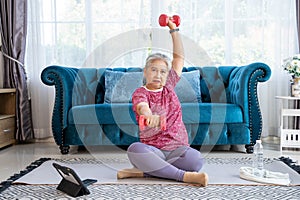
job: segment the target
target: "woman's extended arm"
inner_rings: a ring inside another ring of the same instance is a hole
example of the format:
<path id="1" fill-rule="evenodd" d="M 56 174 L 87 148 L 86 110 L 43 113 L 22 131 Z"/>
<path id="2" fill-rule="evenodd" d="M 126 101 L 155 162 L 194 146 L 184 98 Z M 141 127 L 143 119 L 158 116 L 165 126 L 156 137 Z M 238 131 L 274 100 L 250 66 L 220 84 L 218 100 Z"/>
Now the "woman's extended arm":
<path id="1" fill-rule="evenodd" d="M 169 19 L 168 26 L 169 27 L 171 32 L 170 33 L 172 37 L 173 47 L 173 54 L 172 67 L 176 72 L 179 76 L 181 76 L 182 70 L 184 63 L 184 50 L 182 42 L 181 37 L 175 23 L 174 23 L 170 20 Z M 176 31 L 171 31 L 174 30 L 177 29 Z"/>

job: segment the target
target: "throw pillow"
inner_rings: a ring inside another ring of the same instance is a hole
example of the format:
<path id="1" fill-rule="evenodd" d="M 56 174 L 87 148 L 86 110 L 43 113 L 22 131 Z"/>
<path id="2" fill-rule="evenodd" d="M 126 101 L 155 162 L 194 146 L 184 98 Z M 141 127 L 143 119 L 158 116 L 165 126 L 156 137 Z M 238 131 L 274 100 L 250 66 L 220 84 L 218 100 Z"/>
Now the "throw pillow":
<path id="1" fill-rule="evenodd" d="M 105 91 L 104 102 L 107 103 L 126 103 L 131 102 L 131 97 L 136 88 L 141 87 L 143 83 L 143 73 L 141 72 L 126 72 L 116 71 L 106 70 L 105 73 Z"/>
<path id="2" fill-rule="evenodd" d="M 187 72 L 183 72 L 180 80 L 177 84 L 175 88 L 175 91 L 177 95 L 180 102 L 202 102 L 201 98 L 200 81 L 200 73 L 198 70 L 194 70 L 194 71 Z"/>

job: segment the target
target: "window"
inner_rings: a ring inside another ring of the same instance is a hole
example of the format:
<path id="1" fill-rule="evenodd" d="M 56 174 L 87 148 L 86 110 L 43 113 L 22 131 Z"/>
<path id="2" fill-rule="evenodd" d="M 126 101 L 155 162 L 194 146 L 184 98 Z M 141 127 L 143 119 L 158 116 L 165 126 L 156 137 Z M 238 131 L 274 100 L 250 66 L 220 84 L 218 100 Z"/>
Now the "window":
<path id="1" fill-rule="evenodd" d="M 31 5 L 40 16 L 29 16 L 29 26 L 39 26 L 41 35 L 40 42 L 41 47 L 46 54 L 45 60 L 46 64 L 57 63 L 66 65 L 81 66 L 87 57 L 100 45 L 111 38 L 126 31 L 150 25 L 150 18 L 148 18 L 150 10 L 149 5 L 152 1 L 134 0 L 116 0 L 112 1 L 104 0 L 40 0 L 38 5 Z M 28 35 L 33 38 L 33 33 Z"/>
<path id="2" fill-rule="evenodd" d="M 216 0 L 212 1 L 198 0 L 181 1 L 177 0 L 158 1 L 144 0 L 66 0 L 62 1 L 56 0 L 40 0 L 38 6 L 33 6 L 39 14 L 39 18 L 34 18 L 37 21 L 30 20 L 29 26 L 39 24 L 41 34 L 40 43 L 45 53 L 46 64 L 55 63 L 79 66 L 92 54 L 95 49 L 114 38 L 121 39 L 117 47 L 121 47 L 127 43 L 124 33 L 139 29 L 159 28 L 157 20 L 160 13 L 179 14 L 183 20 L 180 27 L 182 34 L 193 41 L 206 52 L 213 64 L 244 64 L 257 60 L 274 62 L 274 51 L 277 47 L 276 42 L 283 37 L 289 37 L 293 32 L 290 27 L 290 20 L 292 16 L 291 3 L 279 3 L 283 1 L 253 0 Z M 149 40 L 148 50 L 145 45 L 140 49 L 134 50 L 118 57 L 115 61 L 119 65 L 143 65 L 143 60 L 151 50 L 152 43 L 156 43 L 159 38 L 154 38 L 150 34 L 142 36 Z M 291 38 L 288 45 L 296 45 L 295 39 Z M 107 53 L 114 50 L 110 48 Z"/>

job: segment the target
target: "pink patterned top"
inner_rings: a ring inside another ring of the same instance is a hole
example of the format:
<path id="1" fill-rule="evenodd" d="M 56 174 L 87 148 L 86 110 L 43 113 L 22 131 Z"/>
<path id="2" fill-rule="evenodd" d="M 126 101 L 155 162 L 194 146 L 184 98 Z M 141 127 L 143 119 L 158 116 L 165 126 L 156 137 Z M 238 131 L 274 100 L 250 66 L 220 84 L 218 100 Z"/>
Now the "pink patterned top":
<path id="1" fill-rule="evenodd" d="M 137 113 L 136 108 L 139 103 L 144 102 L 148 103 L 151 110 L 153 114 L 164 115 L 166 116 L 167 129 L 163 132 L 160 127 L 156 128 L 146 128 L 142 131 L 140 131 L 140 139 L 143 143 L 154 146 L 160 149 L 170 151 L 175 149 L 181 146 L 189 146 L 187 132 L 184 124 L 182 120 L 182 115 L 181 106 L 177 96 L 174 90 L 175 87 L 180 78 L 175 71 L 171 69 L 167 78 L 166 85 L 162 88 L 158 90 L 152 91 L 143 86 L 135 90 L 132 97 L 133 109 L 136 115 L 137 122 L 139 116 Z"/>

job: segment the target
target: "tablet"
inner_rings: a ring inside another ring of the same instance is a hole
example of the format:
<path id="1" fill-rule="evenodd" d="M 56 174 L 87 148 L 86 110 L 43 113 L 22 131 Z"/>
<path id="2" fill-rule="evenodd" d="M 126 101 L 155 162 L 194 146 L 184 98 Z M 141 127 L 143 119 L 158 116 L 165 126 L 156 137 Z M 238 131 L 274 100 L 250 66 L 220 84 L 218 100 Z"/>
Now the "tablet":
<path id="1" fill-rule="evenodd" d="M 86 179 L 82 181 L 79 177 L 74 170 L 68 167 L 60 165 L 56 163 L 53 163 L 54 168 L 56 169 L 62 178 L 62 180 L 57 188 L 57 189 L 62 191 L 72 196 L 77 196 L 90 194 L 89 190 L 86 187 L 98 181 L 94 179 Z"/>

